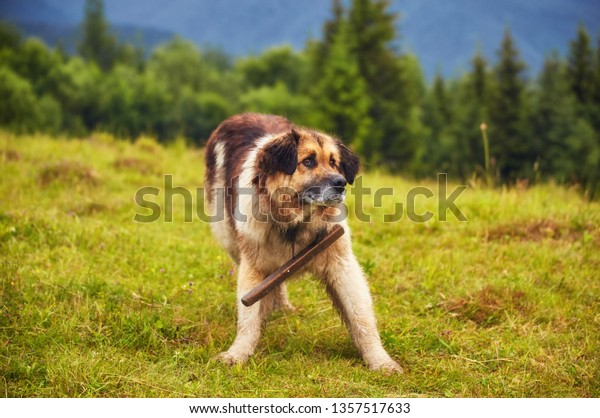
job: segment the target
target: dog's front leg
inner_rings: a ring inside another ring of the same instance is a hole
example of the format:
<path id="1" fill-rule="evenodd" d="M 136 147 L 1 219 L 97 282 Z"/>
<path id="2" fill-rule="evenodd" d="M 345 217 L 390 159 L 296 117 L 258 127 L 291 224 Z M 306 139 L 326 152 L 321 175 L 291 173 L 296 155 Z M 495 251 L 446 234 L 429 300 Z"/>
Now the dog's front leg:
<path id="1" fill-rule="evenodd" d="M 326 288 L 328 293 L 339 312 L 352 337 L 354 343 L 358 349 L 363 359 L 370 369 L 401 373 L 402 369 L 388 354 L 382 345 L 377 326 L 371 297 L 367 282 L 361 269 L 354 255 L 350 253 L 350 255 L 342 259 L 340 263 L 330 263 L 325 273 Z"/>
<path id="2" fill-rule="evenodd" d="M 265 318 L 273 309 L 274 305 L 274 299 L 273 295 L 268 295 L 260 301 L 249 307 L 244 306 L 241 302 L 242 297 L 264 278 L 242 258 L 238 271 L 237 298 L 238 319 L 237 324 L 237 335 L 232 345 L 227 351 L 220 354 L 220 359 L 225 363 L 229 365 L 243 363 L 254 353 L 260 337 L 262 325 Z"/>

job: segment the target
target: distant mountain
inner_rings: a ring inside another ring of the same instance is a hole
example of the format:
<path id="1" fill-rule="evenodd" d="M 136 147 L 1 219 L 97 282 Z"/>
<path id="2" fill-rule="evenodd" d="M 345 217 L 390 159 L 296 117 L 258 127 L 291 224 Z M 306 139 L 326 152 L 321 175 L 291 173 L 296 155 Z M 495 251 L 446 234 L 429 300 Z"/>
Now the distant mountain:
<path id="1" fill-rule="evenodd" d="M 490 61 L 495 62 L 505 27 L 510 29 L 521 55 L 529 66 L 530 76 L 535 76 L 542 66 L 544 57 L 553 50 L 557 50 L 563 55 L 567 54 L 569 42 L 575 37 L 578 25 L 583 22 L 594 37 L 600 34 L 600 0 L 419 0 L 394 1 L 395 10 L 404 10 L 401 28 L 404 35 L 404 44 L 418 55 L 426 73 L 430 78 L 439 66 L 444 74 L 457 74 L 469 68 L 469 63 L 475 51 L 479 48 Z"/>
<path id="2" fill-rule="evenodd" d="M 469 61 L 478 47 L 490 61 L 494 61 L 505 28 L 510 27 L 523 58 L 528 64 L 532 77 L 540 69 L 545 55 L 554 49 L 565 55 L 569 40 L 574 38 L 578 23 L 584 23 L 594 37 L 600 29 L 600 0 L 397 0 L 392 2 L 392 10 L 401 14 L 398 23 L 401 49 L 416 53 L 429 80 L 438 70 L 446 75 L 456 75 L 469 68 Z M 178 0 L 105 0 L 106 13 L 111 22 L 125 38 L 134 33 L 141 34 L 146 45 L 152 47 L 176 34 L 192 40 L 198 44 L 216 46 L 233 55 L 258 53 L 270 46 L 287 43 L 299 49 L 303 47 L 308 39 L 320 37 L 323 23 L 330 15 L 331 2 L 326 0 Z M 52 43 L 62 36 L 71 36 L 83 16 L 84 0 L 0 0 L 0 17 L 19 23 L 26 34 L 35 34 Z"/>
<path id="3" fill-rule="evenodd" d="M 84 1 L 66 1 L 60 2 L 48 0 L 0 0 L 0 19 L 15 22 L 25 35 L 41 38 L 50 45 L 55 45 L 60 42 L 69 51 L 74 51 L 78 37 L 80 24 L 83 18 Z M 142 22 L 134 23 L 114 23 L 110 17 L 111 23 L 111 28 L 120 40 L 144 46 L 148 51 L 176 36 L 175 32 L 146 25 Z"/>

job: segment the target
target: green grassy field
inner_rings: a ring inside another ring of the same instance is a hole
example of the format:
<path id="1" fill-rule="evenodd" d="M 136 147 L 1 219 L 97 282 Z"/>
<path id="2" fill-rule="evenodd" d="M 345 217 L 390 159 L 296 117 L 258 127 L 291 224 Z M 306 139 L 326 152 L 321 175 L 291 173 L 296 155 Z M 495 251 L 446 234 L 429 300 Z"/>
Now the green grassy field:
<path id="1" fill-rule="evenodd" d="M 247 365 L 228 368 L 214 359 L 217 354 L 228 347 L 235 335 L 235 272 L 224 251 L 217 246 L 206 222 L 183 222 L 182 199 L 175 197 L 175 222 L 133 223 L 135 191 L 144 186 L 163 187 L 163 173 L 173 174 L 174 184 L 194 190 L 203 183 L 203 151 L 187 148 L 179 141 L 165 148 L 146 138 L 130 144 L 100 134 L 80 141 L 41 137 L 19 137 L 0 133 L 0 396 L 17 397 L 329 397 L 600 397 L 600 205 L 584 201 L 576 191 L 553 185 L 496 190 L 471 187 L 456 201 L 469 222 L 459 222 L 450 214 L 447 222 L 416 223 L 406 219 L 386 225 L 382 217 L 418 183 L 368 170 L 363 176 L 366 187 L 393 187 L 397 195 L 385 198 L 381 209 L 366 201 L 362 208 L 374 218 L 370 224 L 351 218 L 355 251 L 369 278 L 384 346 L 404 366 L 405 374 L 388 376 L 366 369 L 317 279 L 305 276 L 288 284 L 295 313 L 276 313 L 270 320 L 256 354 Z M 416 211 L 435 210 L 435 199 L 419 199 Z M 419 183 L 436 190 L 435 183 Z"/>

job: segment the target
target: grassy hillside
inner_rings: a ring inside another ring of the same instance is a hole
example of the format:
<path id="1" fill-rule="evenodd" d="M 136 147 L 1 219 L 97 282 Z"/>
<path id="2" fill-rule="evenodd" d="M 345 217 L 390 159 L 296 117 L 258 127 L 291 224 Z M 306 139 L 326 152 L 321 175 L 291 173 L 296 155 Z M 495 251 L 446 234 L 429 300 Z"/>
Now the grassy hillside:
<path id="1" fill-rule="evenodd" d="M 228 368 L 213 359 L 232 342 L 235 332 L 235 278 L 231 263 L 212 238 L 206 222 L 183 222 L 182 199 L 176 198 L 175 222 L 134 223 L 134 194 L 141 186 L 163 187 L 163 173 L 173 174 L 174 184 L 196 190 L 203 178 L 203 152 L 177 143 L 165 148 L 146 138 L 128 144 L 100 134 L 79 141 L 41 137 L 17 137 L 0 132 L 0 394 L 13 397 L 114 397 L 135 396 L 259 397 L 279 396 L 350 397 L 357 396 L 600 397 L 600 205 L 584 202 L 575 191 L 552 185 L 491 191 L 469 188 L 456 202 L 469 221 L 459 223 L 450 213 L 448 222 L 413 223 L 405 217 L 399 223 L 385 224 L 382 216 L 416 184 L 397 177 L 367 171 L 363 178 L 366 187 L 394 187 L 396 196 L 384 198 L 383 209 L 366 202 L 363 210 L 375 216 L 370 224 L 351 218 L 355 251 L 369 277 L 384 345 L 405 368 L 404 376 L 387 376 L 367 371 L 318 282 L 308 276 L 290 283 L 290 298 L 297 312 L 275 314 L 267 327 L 257 353 L 247 365 Z M 416 211 L 435 210 L 435 199 L 420 199 Z"/>

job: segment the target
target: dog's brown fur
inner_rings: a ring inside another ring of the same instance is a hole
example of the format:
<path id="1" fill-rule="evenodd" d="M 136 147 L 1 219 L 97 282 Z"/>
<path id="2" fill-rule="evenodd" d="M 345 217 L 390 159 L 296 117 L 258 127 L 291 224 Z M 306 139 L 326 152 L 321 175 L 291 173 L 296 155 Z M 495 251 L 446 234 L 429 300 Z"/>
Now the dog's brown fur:
<path id="1" fill-rule="evenodd" d="M 359 168 L 358 158 L 339 140 L 320 132 L 295 126 L 286 119 L 278 116 L 247 113 L 234 116 L 221 123 L 208 140 L 206 151 L 205 199 L 213 215 L 223 211 L 224 220 L 210 224 L 216 236 L 238 266 L 238 323 L 236 339 L 230 348 L 219 357 L 228 364 L 244 362 L 253 354 L 259 339 L 263 321 L 272 310 L 278 308 L 291 308 L 284 284 L 251 307 L 246 307 L 239 302 L 242 296 L 291 257 L 293 252 L 303 248 L 335 223 L 339 223 L 347 233 L 308 264 L 303 271 L 309 271 L 322 279 L 335 306 L 339 312 L 364 360 L 370 368 L 399 372 L 401 368 L 387 353 L 382 346 L 376 326 L 369 290 L 362 271 L 352 252 L 349 231 L 345 219 L 339 220 L 342 209 L 343 188 L 347 182 L 352 184 Z"/>

